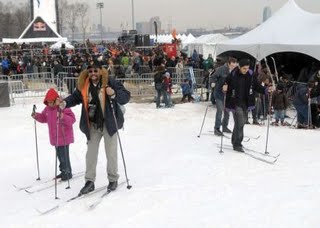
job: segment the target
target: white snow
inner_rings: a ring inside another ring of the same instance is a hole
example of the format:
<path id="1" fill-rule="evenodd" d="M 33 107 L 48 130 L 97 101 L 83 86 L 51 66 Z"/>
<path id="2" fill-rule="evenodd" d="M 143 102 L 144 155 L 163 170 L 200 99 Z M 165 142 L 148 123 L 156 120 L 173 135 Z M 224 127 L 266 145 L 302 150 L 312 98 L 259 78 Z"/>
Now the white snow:
<path id="1" fill-rule="evenodd" d="M 225 154 L 219 154 L 216 144 L 220 144 L 220 138 L 213 135 L 215 109 L 210 107 L 201 137 L 197 138 L 207 103 L 180 104 L 171 109 L 155 109 L 155 104 L 139 104 L 131 103 L 126 105 L 125 128 L 120 131 L 130 184 L 134 187 L 128 191 L 124 185 L 120 187 L 93 210 L 88 210 L 88 205 L 96 200 L 95 196 L 72 202 L 49 214 L 40 216 L 36 209 L 44 210 L 77 194 L 84 183 L 83 177 L 71 181 L 71 189 L 65 190 L 67 183 L 58 186 L 59 201 L 54 199 L 54 188 L 33 194 L 15 190 L 13 184 L 21 186 L 35 183 L 37 177 L 34 126 L 33 120 L 30 116 L 34 103 L 40 112 L 44 107 L 41 99 L 24 99 L 12 107 L 0 109 L 1 142 L 0 165 L 1 178 L 0 199 L 0 227 L 98 227 L 119 228 L 128 227 L 165 228 L 190 227 L 194 228 L 205 227 L 319 227 L 320 191 L 319 175 L 320 171 L 320 153 L 318 147 L 320 131 L 314 130 L 297 130 L 284 127 L 270 127 L 269 150 L 273 154 L 282 153 L 275 165 L 267 164 L 244 155 L 225 150 Z M 41 179 L 54 177 L 55 153 L 54 149 L 49 143 L 47 125 L 37 123 Z M 72 109 L 78 118 L 74 128 L 76 142 L 70 146 L 70 150 L 73 172 L 83 171 L 85 167 L 86 141 L 79 128 L 80 105 Z M 266 127 L 245 125 L 245 135 L 250 136 L 262 135 L 260 139 L 247 142 L 245 146 L 264 152 L 266 136 Z M 101 144 L 97 173 L 96 187 L 107 184 L 107 177 L 105 171 L 106 159 Z M 125 180 L 121 156 L 119 150 L 119 164 L 120 182 Z M 224 143 L 230 144 L 230 139 L 224 139 Z M 230 116 L 231 126 L 233 121 Z"/>

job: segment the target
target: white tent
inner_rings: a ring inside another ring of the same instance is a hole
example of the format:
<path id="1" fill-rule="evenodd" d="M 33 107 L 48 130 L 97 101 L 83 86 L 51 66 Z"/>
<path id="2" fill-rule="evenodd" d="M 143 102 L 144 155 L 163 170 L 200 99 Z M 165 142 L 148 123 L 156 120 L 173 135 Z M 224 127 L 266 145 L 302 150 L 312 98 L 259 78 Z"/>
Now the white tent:
<path id="1" fill-rule="evenodd" d="M 63 44 L 64 44 L 66 49 L 74 49 L 74 45 L 73 47 L 69 42 L 61 41 L 59 41 L 57 42 L 49 47 L 51 48 L 49 49 L 54 50 L 60 50 L 62 45 Z"/>
<path id="2" fill-rule="evenodd" d="M 158 35 L 157 38 L 155 35 L 150 35 L 150 39 L 152 39 L 156 40 L 156 38 L 158 43 L 172 43 L 173 38 L 172 34 L 161 34 L 163 35 Z M 191 42 L 195 39 L 193 35 L 191 34 L 190 33 L 187 37 L 185 34 L 178 34 L 177 37 L 177 39 L 180 39 L 182 43 L 183 47 L 184 46 Z"/>
<path id="3" fill-rule="evenodd" d="M 227 51 L 242 51 L 247 53 L 259 60 L 263 59 L 265 57 L 274 53 L 285 52 L 297 52 L 306 54 L 320 60 L 320 30 L 318 29 L 320 25 L 320 14 L 313 14 L 302 9 L 296 4 L 294 0 L 289 0 L 284 6 L 265 22 L 253 30 L 239 37 L 232 40 L 220 43 L 217 46 L 217 53 L 218 55 Z"/>
<path id="4" fill-rule="evenodd" d="M 190 32 L 189 35 L 184 38 L 184 40 L 182 40 L 182 47 L 183 49 L 189 45 L 190 43 L 194 43 L 192 42 L 196 39 Z"/>
<path id="5" fill-rule="evenodd" d="M 204 58 L 207 58 L 210 53 L 215 60 L 216 54 L 216 47 L 217 43 L 224 41 L 229 39 L 229 38 L 221 34 L 205 34 L 207 35 L 203 35 L 197 38 L 192 41 L 190 39 L 188 46 L 188 54 L 190 57 L 195 49 L 198 53 L 198 54 L 202 54 Z"/>

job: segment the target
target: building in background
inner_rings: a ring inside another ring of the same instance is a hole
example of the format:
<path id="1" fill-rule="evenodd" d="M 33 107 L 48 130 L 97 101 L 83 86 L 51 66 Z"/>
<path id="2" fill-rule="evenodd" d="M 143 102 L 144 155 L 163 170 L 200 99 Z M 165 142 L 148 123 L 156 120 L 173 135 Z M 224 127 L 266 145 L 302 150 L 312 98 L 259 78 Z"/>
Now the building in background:
<path id="1" fill-rule="evenodd" d="M 150 26 L 150 30 L 149 34 L 153 34 L 157 33 L 155 31 L 155 27 L 154 23 L 156 22 L 157 26 L 157 31 L 158 35 L 160 33 L 162 33 L 162 28 L 161 24 L 160 17 L 156 16 L 157 17 L 153 17 L 149 20 Z"/>
<path id="2" fill-rule="evenodd" d="M 139 22 L 137 23 L 136 24 L 136 29 L 139 34 L 150 34 L 150 29 L 151 31 L 150 24 L 149 22 Z"/>
<path id="3" fill-rule="evenodd" d="M 158 34 L 162 32 L 161 28 L 161 24 L 160 17 L 156 16 L 157 17 L 153 17 L 147 22 L 140 22 L 136 23 L 136 29 L 139 35 L 140 34 L 155 34 L 155 27 L 154 22 L 158 23 L 157 24 L 157 26 Z"/>
<path id="4" fill-rule="evenodd" d="M 263 22 L 264 22 L 272 16 L 272 11 L 270 7 L 269 6 L 265 6 L 267 7 L 264 7 L 263 12 Z"/>

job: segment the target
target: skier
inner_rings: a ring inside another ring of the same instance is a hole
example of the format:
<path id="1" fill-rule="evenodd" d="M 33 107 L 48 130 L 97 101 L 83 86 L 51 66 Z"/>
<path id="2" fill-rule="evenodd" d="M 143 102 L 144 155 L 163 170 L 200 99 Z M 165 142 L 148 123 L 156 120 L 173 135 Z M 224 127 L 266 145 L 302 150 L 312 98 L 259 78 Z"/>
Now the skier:
<path id="1" fill-rule="evenodd" d="M 71 109 L 67 109 L 59 110 L 59 107 L 55 103 L 59 96 L 57 92 L 52 88 L 48 90 L 43 103 L 47 105 L 41 113 L 33 112 L 31 116 L 37 121 L 41 123 L 46 123 L 48 124 L 50 143 L 51 145 L 55 146 L 58 159 L 60 164 L 59 169 L 61 173 L 56 176 L 56 178 L 61 178 L 62 182 L 72 178 L 72 172 L 70 160 L 69 155 L 69 144 L 73 143 L 74 141 L 73 125 L 76 121 L 75 116 Z M 58 123 L 58 130 L 57 127 L 57 121 Z"/>
<path id="2" fill-rule="evenodd" d="M 122 83 L 111 78 L 109 78 L 107 70 L 96 62 L 80 73 L 78 84 L 78 88 L 69 96 L 62 101 L 60 99 L 58 102 L 61 107 L 72 107 L 82 103 L 82 109 L 80 123 L 80 130 L 86 135 L 87 139 L 86 169 L 85 178 L 85 185 L 80 191 L 79 195 L 87 194 L 95 189 L 96 169 L 99 147 L 102 136 L 104 139 L 105 147 L 105 151 L 107 159 L 107 172 L 109 183 L 108 190 L 112 191 L 117 188 L 119 175 L 118 174 L 117 143 L 117 127 L 122 128 L 124 121 L 124 117 L 119 105 L 117 104 L 123 105 L 130 101 L 130 92 L 125 89 Z M 113 111 L 116 117 L 114 119 L 113 115 Z M 115 119 L 118 121 L 116 126 Z"/>
<path id="3" fill-rule="evenodd" d="M 230 73 L 237 65 L 237 60 L 234 58 L 230 57 L 227 63 L 217 68 L 217 70 L 213 74 L 210 79 L 211 87 L 214 88 L 214 95 L 216 103 L 217 110 L 216 114 L 214 130 L 214 134 L 218 136 L 222 136 L 223 132 L 228 133 L 232 133 L 230 129 L 228 129 L 229 116 L 229 112 L 224 109 L 225 107 L 224 100 L 225 94 L 222 88 L 225 83 L 225 81 L 227 77 Z M 223 111 L 224 113 L 222 123 L 221 121 Z M 222 126 L 222 133 L 220 129 L 221 124 Z"/>
<path id="4" fill-rule="evenodd" d="M 241 59 L 239 62 L 239 67 L 236 67 L 226 79 L 226 84 L 224 85 L 222 90 L 226 93 L 226 109 L 233 112 L 234 123 L 234 127 L 232 135 L 232 144 L 234 150 L 240 152 L 244 152 L 242 144 L 244 134 L 243 132 L 246 119 L 246 111 L 254 108 L 255 99 L 254 95 L 254 91 L 264 94 L 268 92 L 272 92 L 272 86 L 266 89 L 261 85 L 257 82 L 256 76 L 254 78 L 252 72 L 249 68 L 250 64 L 250 60 L 246 59 Z"/>

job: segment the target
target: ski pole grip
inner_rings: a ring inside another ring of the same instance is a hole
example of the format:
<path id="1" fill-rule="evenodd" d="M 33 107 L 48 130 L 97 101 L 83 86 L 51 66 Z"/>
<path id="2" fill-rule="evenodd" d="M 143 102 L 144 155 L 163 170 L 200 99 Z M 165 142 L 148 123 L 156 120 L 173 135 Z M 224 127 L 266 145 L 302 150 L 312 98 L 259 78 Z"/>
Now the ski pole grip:
<path id="1" fill-rule="evenodd" d="M 37 109 L 35 103 L 33 106 L 33 115 L 35 113 L 36 109 Z"/>

